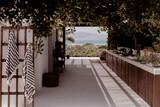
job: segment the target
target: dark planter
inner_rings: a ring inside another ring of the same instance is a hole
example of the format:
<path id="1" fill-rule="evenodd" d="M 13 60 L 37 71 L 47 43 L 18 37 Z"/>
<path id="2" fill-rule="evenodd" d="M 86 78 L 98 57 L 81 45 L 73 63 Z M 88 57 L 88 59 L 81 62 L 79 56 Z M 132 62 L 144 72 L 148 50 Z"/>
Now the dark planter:
<path id="1" fill-rule="evenodd" d="M 71 57 L 68 55 L 66 55 L 67 59 L 69 59 Z"/>
<path id="2" fill-rule="evenodd" d="M 57 73 L 44 73 L 43 76 L 43 82 L 42 83 L 43 87 L 57 87 L 59 84 L 59 74 Z"/>
<path id="3" fill-rule="evenodd" d="M 106 51 L 102 51 L 100 55 L 100 60 L 106 60 Z"/>

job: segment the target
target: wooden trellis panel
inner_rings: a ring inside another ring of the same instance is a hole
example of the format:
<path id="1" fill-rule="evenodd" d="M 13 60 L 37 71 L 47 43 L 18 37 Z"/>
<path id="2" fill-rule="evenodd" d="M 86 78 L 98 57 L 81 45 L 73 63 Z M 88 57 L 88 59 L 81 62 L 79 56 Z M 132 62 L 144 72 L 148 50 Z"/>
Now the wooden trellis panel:
<path id="1" fill-rule="evenodd" d="M 27 43 L 33 43 L 34 40 L 33 33 L 32 29 L 29 27 L 22 27 L 18 30 L 14 30 L 15 34 L 17 38 L 17 44 L 19 52 L 20 59 L 20 67 L 14 74 L 10 88 L 8 85 L 7 87 L 6 80 L 5 67 L 7 54 L 8 38 L 11 27 L 1 27 L 0 42 L 0 107 L 28 107 L 26 101 L 24 94 L 24 85 L 22 79 L 22 67 L 24 59 L 24 57 L 26 50 Z M 33 102 L 30 107 L 34 107 L 34 100 Z"/>

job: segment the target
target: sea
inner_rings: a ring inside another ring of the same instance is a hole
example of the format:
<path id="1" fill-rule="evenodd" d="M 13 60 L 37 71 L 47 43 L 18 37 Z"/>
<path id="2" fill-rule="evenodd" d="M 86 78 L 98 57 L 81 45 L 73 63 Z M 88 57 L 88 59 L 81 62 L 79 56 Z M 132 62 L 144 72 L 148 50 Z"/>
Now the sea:
<path id="1" fill-rule="evenodd" d="M 87 43 L 90 43 L 96 45 L 106 45 L 107 43 L 107 41 L 105 40 L 84 40 L 86 41 L 82 40 L 84 41 L 78 40 L 76 41 L 72 43 L 73 42 L 68 42 L 67 40 L 66 44 L 69 45 L 83 45 Z"/>

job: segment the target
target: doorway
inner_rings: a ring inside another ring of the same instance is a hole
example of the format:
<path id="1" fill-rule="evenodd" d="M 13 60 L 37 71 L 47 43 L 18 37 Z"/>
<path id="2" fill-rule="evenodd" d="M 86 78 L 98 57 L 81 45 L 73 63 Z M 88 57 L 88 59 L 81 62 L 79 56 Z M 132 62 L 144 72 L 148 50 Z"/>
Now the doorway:
<path id="1" fill-rule="evenodd" d="M 100 54 L 107 49 L 107 39 L 108 35 L 106 31 L 101 31 L 100 27 L 83 27 L 77 26 L 75 27 L 66 27 L 66 55 L 72 57 L 99 57 Z"/>

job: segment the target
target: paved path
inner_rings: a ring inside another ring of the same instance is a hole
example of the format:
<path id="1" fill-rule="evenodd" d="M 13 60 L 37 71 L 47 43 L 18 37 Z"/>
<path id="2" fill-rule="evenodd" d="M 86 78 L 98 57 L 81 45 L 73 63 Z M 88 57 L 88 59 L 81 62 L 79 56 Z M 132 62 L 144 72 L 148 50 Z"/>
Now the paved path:
<path id="1" fill-rule="evenodd" d="M 149 107 L 149 105 L 145 102 L 132 90 L 113 72 L 108 67 L 105 63 L 99 61 L 98 58 L 89 58 L 91 59 L 85 58 L 72 58 L 66 61 L 66 70 L 61 74 L 60 79 L 60 86 L 56 88 L 44 88 L 40 91 L 36 97 L 35 103 L 35 107 L 88 107 Z"/>
<path id="2" fill-rule="evenodd" d="M 36 107 L 109 107 L 107 103 L 95 78 L 92 72 L 91 68 L 87 68 L 87 66 L 83 64 L 82 64 L 81 60 L 76 59 L 76 60 L 72 62 L 72 60 L 67 60 L 66 65 L 66 71 L 63 72 L 60 76 L 60 86 L 56 88 L 44 88 L 40 91 L 36 97 L 35 104 Z M 83 63 L 87 63 L 89 62 L 85 62 Z"/>

